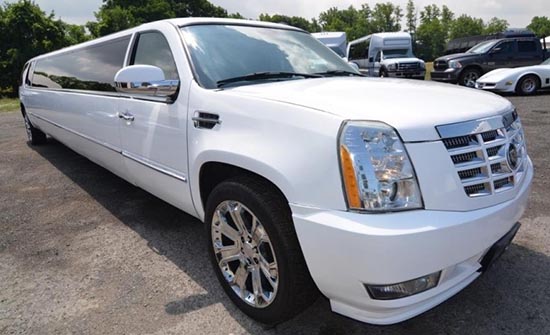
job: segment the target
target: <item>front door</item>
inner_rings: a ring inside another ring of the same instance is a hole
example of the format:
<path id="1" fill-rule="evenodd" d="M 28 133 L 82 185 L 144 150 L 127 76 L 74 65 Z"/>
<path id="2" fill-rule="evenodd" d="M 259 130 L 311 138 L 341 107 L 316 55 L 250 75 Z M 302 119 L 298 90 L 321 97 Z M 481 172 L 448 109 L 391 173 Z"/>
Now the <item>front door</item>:
<path id="1" fill-rule="evenodd" d="M 186 132 L 187 112 L 187 94 L 180 89 L 179 96 L 174 97 L 174 101 L 169 102 L 153 98 L 135 96 L 121 99 L 118 112 L 121 132 L 122 153 L 129 176 L 136 185 L 179 208 L 190 213 L 195 212 L 192 204 L 189 185 L 187 181 L 187 136 Z M 167 80 L 180 80 L 175 63 L 172 50 L 163 33 L 156 31 L 148 31 L 137 34 L 133 45 L 129 65 L 143 64 L 156 66 L 162 69 Z"/>

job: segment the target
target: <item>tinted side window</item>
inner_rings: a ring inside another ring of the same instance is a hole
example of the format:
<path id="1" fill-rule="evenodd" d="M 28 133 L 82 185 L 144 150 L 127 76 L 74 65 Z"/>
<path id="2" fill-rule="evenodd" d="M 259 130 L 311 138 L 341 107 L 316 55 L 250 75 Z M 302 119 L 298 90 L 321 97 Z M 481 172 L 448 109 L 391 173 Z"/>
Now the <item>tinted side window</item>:
<path id="1" fill-rule="evenodd" d="M 167 80 L 178 80 L 179 78 L 173 56 L 168 43 L 164 36 L 158 32 L 149 32 L 145 33 L 141 33 L 138 37 L 131 65 L 151 65 L 156 66 L 162 69 Z"/>
<path id="2" fill-rule="evenodd" d="M 532 53 L 537 51 L 537 46 L 535 42 L 536 41 L 518 41 L 518 52 Z"/>
<path id="3" fill-rule="evenodd" d="M 115 91 L 114 82 L 114 77 L 117 71 L 123 66 L 126 50 L 129 43 L 129 37 L 113 40 L 70 52 L 65 53 L 38 60 L 32 78 L 32 86 L 37 87 L 88 90 L 99 91 Z"/>
<path id="4" fill-rule="evenodd" d="M 500 49 L 500 51 L 498 51 L 498 54 L 505 54 L 512 53 L 514 50 L 514 42 L 512 41 L 505 41 L 507 42 L 503 42 L 497 45 L 495 49 Z"/>

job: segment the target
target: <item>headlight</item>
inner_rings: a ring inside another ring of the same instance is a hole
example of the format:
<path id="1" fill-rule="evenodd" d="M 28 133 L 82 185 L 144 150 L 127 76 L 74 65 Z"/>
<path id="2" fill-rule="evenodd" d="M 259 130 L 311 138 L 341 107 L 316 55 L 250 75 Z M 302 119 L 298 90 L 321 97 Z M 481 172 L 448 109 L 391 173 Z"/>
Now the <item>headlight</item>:
<path id="1" fill-rule="evenodd" d="M 420 67 L 421 69 L 425 69 L 425 63 L 424 62 L 420 62 Z"/>
<path id="2" fill-rule="evenodd" d="M 458 69 L 462 68 L 462 64 L 458 61 L 452 60 L 448 63 L 449 68 Z"/>
<path id="3" fill-rule="evenodd" d="M 349 209 L 356 210 L 364 210 L 376 212 L 415 209 L 423 207 L 420 190 L 417 182 L 415 173 L 405 148 L 401 140 L 394 129 L 384 123 L 361 121 L 349 121 L 342 127 L 339 143 L 339 149 L 344 186 Z"/>
<path id="4" fill-rule="evenodd" d="M 397 70 L 397 64 L 389 64 L 387 68 L 388 68 L 388 70 L 392 71 Z"/>

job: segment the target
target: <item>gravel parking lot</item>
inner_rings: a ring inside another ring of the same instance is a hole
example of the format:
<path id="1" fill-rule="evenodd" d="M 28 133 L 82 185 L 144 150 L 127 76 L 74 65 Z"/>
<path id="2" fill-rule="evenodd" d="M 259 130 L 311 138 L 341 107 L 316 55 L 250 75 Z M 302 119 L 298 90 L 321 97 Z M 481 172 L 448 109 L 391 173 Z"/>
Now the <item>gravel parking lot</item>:
<path id="1" fill-rule="evenodd" d="M 550 334 L 550 141 L 550 92 L 533 97 L 508 97 L 517 106 L 525 128 L 529 151 L 535 165 L 535 181 L 528 211 L 522 221 L 523 225 L 513 244 L 491 270 L 458 295 L 434 309 L 412 320 L 389 327 L 371 326 L 331 313 L 328 301 L 323 297 L 298 317 L 273 328 L 268 328 L 251 320 L 234 307 L 222 291 L 208 262 L 202 226 L 200 222 L 124 181 L 53 140 L 44 146 L 33 148 L 27 145 L 22 118 L 18 112 L 0 113 L 0 334 L 139 334 L 143 333 L 162 334 L 228 333 L 307 334 Z"/>

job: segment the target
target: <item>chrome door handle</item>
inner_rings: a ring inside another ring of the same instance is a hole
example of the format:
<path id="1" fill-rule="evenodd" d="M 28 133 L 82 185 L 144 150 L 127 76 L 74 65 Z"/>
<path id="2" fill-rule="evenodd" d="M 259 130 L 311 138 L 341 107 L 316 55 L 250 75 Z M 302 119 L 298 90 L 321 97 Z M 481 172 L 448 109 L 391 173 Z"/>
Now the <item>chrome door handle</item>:
<path id="1" fill-rule="evenodd" d="M 124 112 L 122 113 L 118 113 L 118 117 L 127 121 L 128 121 L 132 122 L 135 119 L 133 115 L 128 112 Z"/>

